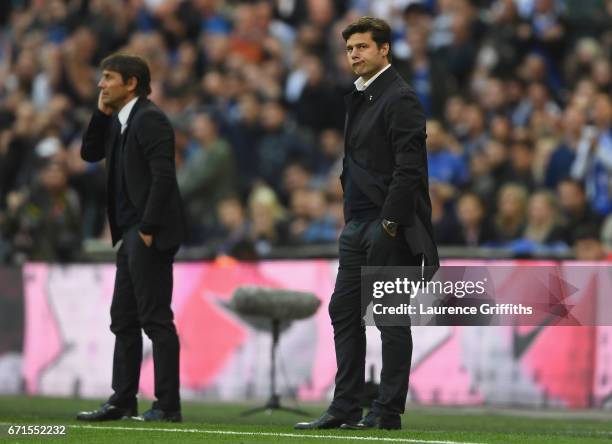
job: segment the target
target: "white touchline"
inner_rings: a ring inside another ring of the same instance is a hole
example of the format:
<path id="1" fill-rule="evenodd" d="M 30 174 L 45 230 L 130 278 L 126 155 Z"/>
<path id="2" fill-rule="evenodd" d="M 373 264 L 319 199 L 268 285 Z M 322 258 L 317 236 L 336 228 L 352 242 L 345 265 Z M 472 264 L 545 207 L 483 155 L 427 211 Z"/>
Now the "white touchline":
<path id="1" fill-rule="evenodd" d="M 229 435 L 256 436 L 282 437 L 293 438 L 331 439 L 346 440 L 377 441 L 382 442 L 399 442 L 421 444 L 487 444 L 485 443 L 480 443 L 460 441 L 423 440 L 419 439 L 384 437 L 371 437 L 347 435 L 326 435 L 287 433 L 257 432 L 246 432 L 219 430 L 186 429 L 180 428 L 158 428 L 136 427 L 101 426 L 87 425 L 66 425 L 70 428 L 83 429 L 103 429 L 127 431 L 129 430 L 138 431 L 172 432 L 195 433 Z"/>

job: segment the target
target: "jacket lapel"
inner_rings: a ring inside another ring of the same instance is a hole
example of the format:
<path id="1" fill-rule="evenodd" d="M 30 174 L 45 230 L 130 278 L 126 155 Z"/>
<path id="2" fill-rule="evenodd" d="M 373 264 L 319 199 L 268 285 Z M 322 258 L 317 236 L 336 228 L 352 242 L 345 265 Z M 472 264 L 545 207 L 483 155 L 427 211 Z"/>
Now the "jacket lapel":
<path id="1" fill-rule="evenodd" d="M 350 132 L 350 126 L 352 122 L 352 118 L 354 117 L 357 105 L 362 95 L 363 94 L 355 89 L 351 91 L 351 92 L 344 96 L 345 105 L 346 111 L 344 131 L 345 148 L 346 148 L 348 140 L 347 138 Z"/>
<path id="2" fill-rule="evenodd" d="M 390 66 L 387 70 L 382 73 L 365 91 L 361 92 L 355 89 L 344 96 L 345 107 L 347 112 L 346 113 L 344 131 L 344 140 L 346 141 L 350 131 L 350 126 L 356 110 L 359 99 L 365 100 L 366 107 L 370 105 L 378 99 L 387 88 L 399 76 L 393 66 Z"/>
<path id="3" fill-rule="evenodd" d="M 113 138 L 113 143 L 114 145 L 111 150 L 113 157 L 115 152 L 124 160 L 126 156 L 126 143 L 131 126 L 132 120 L 138 110 L 147 99 L 139 98 L 134 105 L 128 117 L 126 124 L 127 125 L 123 133 L 121 133 L 121 124 L 116 114 L 114 117 L 114 124 L 115 132 Z M 127 165 L 125 161 L 122 162 L 124 173 L 126 173 Z M 115 161 L 111 158 L 111 162 Z"/>
<path id="4" fill-rule="evenodd" d="M 107 158 L 109 159 L 109 164 L 114 166 L 115 158 L 115 154 L 118 148 L 117 147 L 121 140 L 120 127 L 121 127 L 120 123 L 116 114 L 113 114 L 113 118 L 111 130 L 111 139 L 110 137 L 111 144 L 108 148 L 108 154 Z"/>
<path id="5" fill-rule="evenodd" d="M 143 104 L 149 100 L 145 98 L 139 98 L 134 105 L 129 115 L 126 123 L 127 125 L 125 130 L 122 135 L 122 144 L 124 144 L 127 139 L 128 132 L 129 132 L 131 127 L 131 123 L 136 113 Z"/>
<path id="6" fill-rule="evenodd" d="M 394 81 L 398 76 L 397 72 L 393 66 L 390 66 L 365 90 L 366 100 L 367 103 L 370 104 L 378 99 L 384 92 Z"/>

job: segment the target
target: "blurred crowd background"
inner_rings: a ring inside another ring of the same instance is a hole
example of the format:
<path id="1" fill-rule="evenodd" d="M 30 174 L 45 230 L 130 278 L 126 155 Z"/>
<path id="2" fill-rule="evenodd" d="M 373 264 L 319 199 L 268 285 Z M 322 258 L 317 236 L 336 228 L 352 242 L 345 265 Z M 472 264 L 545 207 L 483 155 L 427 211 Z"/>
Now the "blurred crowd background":
<path id="1" fill-rule="evenodd" d="M 343 225 L 340 174 L 343 153 L 344 95 L 352 89 L 354 78 L 347 63 L 341 30 L 358 16 L 373 15 L 388 20 L 393 29 L 393 65 L 415 89 L 427 113 L 429 171 L 435 233 L 439 246 L 481 247 L 504 250 L 514 256 L 569 256 L 587 260 L 606 259 L 612 250 L 612 0 L 254 0 L 2 0 L 0 12 L 0 261 L 18 263 L 28 260 L 63 261 L 82 260 L 91 241 L 110 242 L 106 224 L 104 164 L 86 164 L 79 157 L 81 138 L 97 100 L 100 59 L 118 50 L 139 54 L 149 61 L 153 77 L 151 98 L 168 114 L 175 128 L 177 174 L 189 224 L 189 238 L 184 247 L 205 256 L 230 255 L 244 260 L 264 257 L 275 248 L 335 244 Z"/>

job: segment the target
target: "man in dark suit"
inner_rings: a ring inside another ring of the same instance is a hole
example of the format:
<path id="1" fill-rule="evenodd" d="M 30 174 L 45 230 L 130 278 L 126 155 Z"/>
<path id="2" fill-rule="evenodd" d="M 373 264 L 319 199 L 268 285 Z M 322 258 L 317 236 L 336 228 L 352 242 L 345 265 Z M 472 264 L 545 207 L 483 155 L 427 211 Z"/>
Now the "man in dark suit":
<path id="1" fill-rule="evenodd" d="M 173 259 L 184 236 L 184 223 L 181 202 L 175 174 L 174 151 L 174 132 L 167 118 L 161 110 L 146 97 L 150 94 L 150 73 L 146 61 L 136 56 L 117 54 L 103 60 L 98 105 L 84 134 L 81 155 L 87 162 L 107 161 L 107 205 L 113 245 L 122 242 L 117 254 L 117 268 L 111 310 L 111 330 L 115 335 L 112 384 L 114 393 L 104 405 L 96 411 L 79 413 L 77 419 L 89 421 L 112 420 L 137 415 L 137 396 L 142 356 L 142 329 L 152 341 L 154 364 L 156 403 L 141 417 L 147 421 L 181 421 L 179 390 L 179 343 L 171 311 Z"/>
<path id="2" fill-rule="evenodd" d="M 355 82 L 356 89 L 346 97 L 345 154 L 341 180 L 344 192 L 344 208 L 346 224 L 339 241 L 339 270 L 329 309 L 333 327 L 337 365 L 334 398 L 328 410 L 315 421 L 296 424 L 295 429 L 314 429 L 333 428 L 366 429 L 376 427 L 387 429 L 401 429 L 401 415 L 404 411 L 411 363 L 412 341 L 410 326 L 379 326 L 382 342 L 382 368 L 378 395 L 369 414 L 363 418 L 359 400 L 365 384 L 365 362 L 366 340 L 361 307 L 361 266 L 413 266 L 429 279 L 438 265 L 437 249 L 433 239 L 427 170 L 425 116 L 413 89 L 406 84 L 390 64 L 390 44 L 391 32 L 388 24 L 380 19 L 364 17 L 349 25 L 343 32 L 348 60 L 358 78 Z"/>

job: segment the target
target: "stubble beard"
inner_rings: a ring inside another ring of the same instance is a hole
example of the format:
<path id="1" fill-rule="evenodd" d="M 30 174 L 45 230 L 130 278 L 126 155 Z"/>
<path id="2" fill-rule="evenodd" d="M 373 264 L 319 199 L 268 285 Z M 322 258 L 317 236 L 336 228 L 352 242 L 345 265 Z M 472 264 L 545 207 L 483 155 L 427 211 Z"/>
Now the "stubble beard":
<path id="1" fill-rule="evenodd" d="M 120 111 L 123 107 L 129 100 L 126 99 L 127 96 L 123 96 L 121 97 L 116 97 L 114 100 L 109 97 L 107 97 L 107 101 L 102 100 L 104 104 L 115 112 L 116 112 Z"/>
<path id="2" fill-rule="evenodd" d="M 365 64 L 365 62 L 360 62 L 360 63 L 354 66 L 353 67 L 353 71 L 355 75 L 362 77 L 365 75 L 363 74 L 367 74 L 367 69 L 364 70 Z"/>

